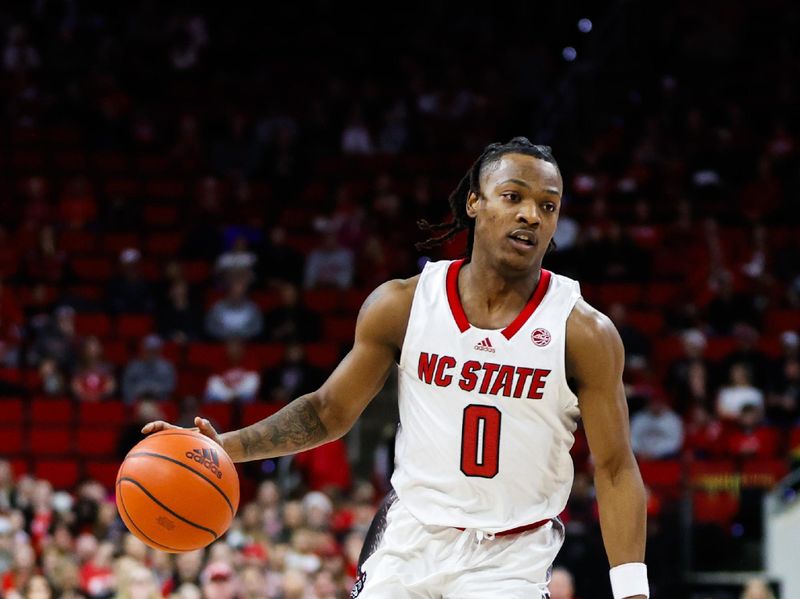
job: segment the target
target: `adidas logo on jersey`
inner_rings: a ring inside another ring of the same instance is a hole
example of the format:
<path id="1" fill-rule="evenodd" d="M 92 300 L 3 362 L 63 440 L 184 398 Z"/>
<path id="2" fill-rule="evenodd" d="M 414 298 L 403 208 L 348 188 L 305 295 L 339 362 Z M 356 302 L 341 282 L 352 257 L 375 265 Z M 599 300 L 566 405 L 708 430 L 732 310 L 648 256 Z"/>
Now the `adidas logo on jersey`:
<path id="1" fill-rule="evenodd" d="M 485 351 L 495 353 L 495 349 L 493 347 L 489 338 L 487 337 L 474 346 L 474 349 L 481 351 Z"/>
<path id="2" fill-rule="evenodd" d="M 222 479 L 222 473 L 219 469 L 219 459 L 217 451 L 213 449 L 194 449 L 185 453 L 187 458 L 200 464 L 211 471 L 218 479 Z"/>

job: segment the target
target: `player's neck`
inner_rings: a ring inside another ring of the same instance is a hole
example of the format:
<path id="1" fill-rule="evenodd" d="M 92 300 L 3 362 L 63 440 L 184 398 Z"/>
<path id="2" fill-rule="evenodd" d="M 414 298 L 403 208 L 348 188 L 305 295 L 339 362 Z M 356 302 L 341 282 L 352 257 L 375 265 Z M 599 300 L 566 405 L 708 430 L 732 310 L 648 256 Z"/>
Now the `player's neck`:
<path id="1" fill-rule="evenodd" d="M 459 278 L 459 290 L 463 305 L 491 312 L 506 309 L 519 310 L 527 303 L 538 283 L 542 271 L 539 267 L 534 277 L 529 273 L 505 273 L 492 265 L 488 265 L 477 257 L 473 257 L 461 270 Z"/>

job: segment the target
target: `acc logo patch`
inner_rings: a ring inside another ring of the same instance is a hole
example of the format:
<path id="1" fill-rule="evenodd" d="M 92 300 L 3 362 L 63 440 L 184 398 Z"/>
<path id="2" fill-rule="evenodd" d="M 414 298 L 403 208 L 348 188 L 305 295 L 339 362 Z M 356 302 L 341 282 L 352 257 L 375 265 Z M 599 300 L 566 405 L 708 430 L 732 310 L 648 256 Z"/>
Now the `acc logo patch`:
<path id="1" fill-rule="evenodd" d="M 552 338 L 550 333 L 548 330 L 541 328 L 536 328 L 531 334 L 531 339 L 534 344 L 539 347 L 543 347 L 549 344 Z"/>

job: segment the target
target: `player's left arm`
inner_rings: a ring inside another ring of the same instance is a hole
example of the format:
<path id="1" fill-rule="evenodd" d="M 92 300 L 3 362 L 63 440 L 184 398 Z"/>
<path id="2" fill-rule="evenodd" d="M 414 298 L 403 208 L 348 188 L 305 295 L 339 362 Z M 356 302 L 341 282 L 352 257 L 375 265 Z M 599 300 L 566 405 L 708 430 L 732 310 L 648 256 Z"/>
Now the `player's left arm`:
<path id="1" fill-rule="evenodd" d="M 611 566 L 644 562 L 646 529 L 646 495 L 640 473 L 630 445 L 629 417 L 622 379 L 624 363 L 624 348 L 617 330 L 608 318 L 580 299 L 568 319 L 566 356 L 568 375 L 575 384 L 587 438 L 595 467 L 595 479 L 600 515 L 600 522 L 605 548 Z M 638 598 L 646 595 L 633 595 Z"/>

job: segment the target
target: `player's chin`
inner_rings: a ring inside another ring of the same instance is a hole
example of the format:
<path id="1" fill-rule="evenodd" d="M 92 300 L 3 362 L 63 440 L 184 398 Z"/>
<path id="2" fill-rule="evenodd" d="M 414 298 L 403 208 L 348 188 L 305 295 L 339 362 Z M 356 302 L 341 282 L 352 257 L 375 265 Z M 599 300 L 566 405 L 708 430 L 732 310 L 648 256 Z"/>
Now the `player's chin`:
<path id="1" fill-rule="evenodd" d="M 543 252 L 535 246 L 527 251 L 521 251 L 518 249 L 511 249 L 511 251 L 505 252 L 502 261 L 510 269 L 521 271 L 527 271 L 532 269 L 541 263 L 543 256 Z"/>

